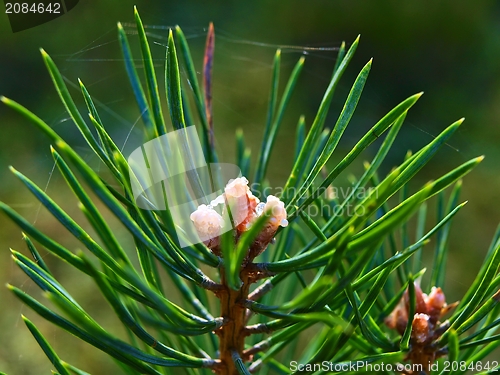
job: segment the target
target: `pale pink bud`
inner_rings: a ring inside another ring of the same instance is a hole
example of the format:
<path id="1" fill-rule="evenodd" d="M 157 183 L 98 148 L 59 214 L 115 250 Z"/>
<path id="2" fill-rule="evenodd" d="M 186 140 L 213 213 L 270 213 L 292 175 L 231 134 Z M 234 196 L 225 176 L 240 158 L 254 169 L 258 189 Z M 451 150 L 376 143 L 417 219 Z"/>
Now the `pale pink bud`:
<path id="1" fill-rule="evenodd" d="M 237 226 L 250 220 L 249 216 L 252 216 L 254 207 L 251 207 L 250 202 L 250 196 L 253 200 L 257 200 L 256 204 L 258 203 L 258 199 L 253 196 L 248 187 L 248 181 L 245 177 L 241 177 L 229 181 L 225 188 L 225 196 L 230 208 L 231 215 L 234 223 Z"/>
<path id="2" fill-rule="evenodd" d="M 255 218 L 256 216 L 255 209 L 260 200 L 253 195 L 248 186 L 248 181 L 245 177 L 241 177 L 229 181 L 225 188 L 225 196 L 228 206 L 229 204 L 232 219 L 238 232 L 242 232 L 247 230 Z"/>
<path id="3" fill-rule="evenodd" d="M 221 230 L 224 225 L 223 217 L 218 213 L 210 206 L 205 205 L 201 205 L 190 215 L 190 219 L 191 219 L 201 240 L 205 242 L 215 238 L 221 234 Z"/>
<path id="4" fill-rule="evenodd" d="M 264 207 L 264 212 L 270 212 L 271 216 L 270 217 L 269 223 L 273 226 L 277 228 L 280 226 L 286 227 L 288 224 L 287 217 L 287 213 L 283 202 L 278 198 L 272 195 L 267 196 L 267 201 Z"/>

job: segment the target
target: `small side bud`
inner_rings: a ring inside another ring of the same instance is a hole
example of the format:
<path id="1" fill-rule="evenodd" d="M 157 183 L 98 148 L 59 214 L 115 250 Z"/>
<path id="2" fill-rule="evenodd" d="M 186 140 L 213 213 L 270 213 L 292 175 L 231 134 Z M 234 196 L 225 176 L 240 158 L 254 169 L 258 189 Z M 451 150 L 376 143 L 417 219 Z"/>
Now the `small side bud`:
<path id="1" fill-rule="evenodd" d="M 433 287 L 426 301 L 428 313 L 433 323 L 435 325 L 441 316 L 442 311 L 446 306 L 445 295 L 440 287 Z"/>
<path id="2" fill-rule="evenodd" d="M 414 282 L 415 295 L 416 301 L 415 309 L 415 313 L 427 313 L 427 307 L 426 303 L 427 295 L 423 293 L 418 283 Z M 408 314 L 410 304 L 409 297 L 409 293 L 408 289 L 407 289 L 404 294 L 404 299 L 407 312 Z"/>
<path id="3" fill-rule="evenodd" d="M 386 317 L 384 322 L 388 328 L 396 330 L 399 334 L 403 335 L 407 325 L 408 319 L 408 313 L 406 307 L 403 302 L 403 299 L 399 303 L 389 316 Z"/>
<path id="4" fill-rule="evenodd" d="M 264 207 L 264 212 L 271 211 L 271 216 L 269 221 L 271 225 L 277 229 L 279 226 L 286 227 L 288 224 L 287 217 L 287 213 L 283 202 L 278 198 L 272 195 L 267 196 L 267 201 Z"/>
<path id="5" fill-rule="evenodd" d="M 192 221 L 200 238 L 209 248 L 213 249 L 219 245 L 219 238 L 222 228 L 224 225 L 224 221 L 221 215 L 214 210 L 211 206 L 201 205 L 189 216 Z"/>
<path id="6" fill-rule="evenodd" d="M 422 344 L 426 343 L 429 339 L 433 339 L 431 333 L 432 329 L 431 325 L 429 321 L 430 317 L 426 314 L 415 314 L 413 319 L 412 326 L 411 338 L 414 343 L 418 344 Z"/>
<path id="7" fill-rule="evenodd" d="M 249 256 L 251 260 L 264 251 L 268 244 L 272 242 L 275 234 L 280 226 L 285 227 L 288 225 L 286 209 L 285 210 L 284 203 L 280 199 L 272 195 L 268 195 L 266 204 L 262 207 L 261 203 L 257 209 L 258 214 L 262 214 L 262 212 L 269 212 L 270 218 L 250 248 Z"/>

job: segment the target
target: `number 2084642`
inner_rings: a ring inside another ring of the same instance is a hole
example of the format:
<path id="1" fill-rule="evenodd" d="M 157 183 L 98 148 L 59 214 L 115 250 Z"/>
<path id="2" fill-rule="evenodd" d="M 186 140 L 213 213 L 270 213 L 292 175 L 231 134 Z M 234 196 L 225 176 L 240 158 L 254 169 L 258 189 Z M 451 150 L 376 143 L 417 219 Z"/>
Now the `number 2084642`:
<path id="1" fill-rule="evenodd" d="M 46 13 L 61 13 L 61 3 L 56 2 L 47 4 L 41 3 L 19 3 L 16 2 L 12 3 L 6 3 L 6 13 L 11 14 L 18 14 L 39 13 L 37 14 Z"/>

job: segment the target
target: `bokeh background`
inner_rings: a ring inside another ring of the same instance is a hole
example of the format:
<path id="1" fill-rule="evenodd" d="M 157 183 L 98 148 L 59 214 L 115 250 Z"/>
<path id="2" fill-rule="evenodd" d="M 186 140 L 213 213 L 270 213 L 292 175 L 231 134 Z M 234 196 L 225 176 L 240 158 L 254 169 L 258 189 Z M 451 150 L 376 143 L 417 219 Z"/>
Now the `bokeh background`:
<path id="1" fill-rule="evenodd" d="M 98 102 L 103 119 L 115 139 L 129 152 L 142 140 L 142 123 L 127 80 L 116 36 L 116 22 L 133 23 L 133 5 L 137 5 L 144 22 L 147 26 L 158 71 L 161 93 L 164 98 L 163 63 L 168 26 L 180 25 L 188 37 L 198 70 L 201 64 L 207 26 L 210 21 L 215 23 L 216 41 L 214 76 L 214 113 L 217 145 L 222 161 L 233 162 L 235 155 L 234 131 L 242 127 L 248 144 L 256 153 L 260 144 L 265 121 L 273 53 L 278 46 L 283 48 L 281 91 L 288 74 L 299 57 L 306 54 L 306 64 L 278 137 L 268 174 L 272 186 L 280 186 L 292 166 L 296 122 L 300 114 L 304 114 L 309 127 L 329 80 L 336 57 L 336 49 L 344 39 L 349 46 L 359 33 L 362 40 L 355 57 L 337 90 L 326 126 L 332 126 L 354 79 L 363 65 L 373 56 L 374 64 L 356 113 L 334 157 L 339 158 L 383 115 L 406 97 L 421 91 L 426 93 L 412 109 L 384 166 L 385 170 L 400 162 L 409 148 L 415 150 L 431 140 L 449 124 L 463 116 L 466 122 L 428 166 L 417 175 L 410 188 L 415 188 L 475 156 L 486 154 L 486 160 L 464 179 L 462 199 L 470 202 L 453 221 L 445 289 L 449 300 L 458 300 L 475 277 L 500 217 L 500 1 L 478 0 L 468 2 L 419 0 L 389 1 L 334 0 L 330 1 L 223 1 L 80 0 L 79 4 L 65 16 L 32 29 L 12 34 L 2 6 L 0 17 L 0 93 L 22 103 L 36 113 L 67 139 L 91 163 L 95 162 L 61 104 L 39 54 L 41 46 L 52 56 L 69 83 L 74 85 L 80 77 Z M 19 116 L 0 105 L 0 199 L 8 203 L 43 230 L 73 249 L 80 247 L 37 203 L 7 169 L 12 164 L 42 186 L 66 209 L 84 222 L 70 193 L 57 173 L 52 174 L 53 163 L 47 139 Z M 106 356 L 40 319 L 0 287 L 0 370 L 15 375 L 50 373 L 51 366 L 19 317 L 23 313 L 33 319 L 64 359 L 94 374 L 117 373 L 117 368 Z M 110 308 L 99 296 L 93 282 L 48 256 L 47 261 L 63 284 L 105 325 L 114 321 Z M 9 247 L 26 253 L 19 229 L 0 215 L 0 284 L 12 283 L 40 297 L 39 292 L 11 261 Z M 361 160 L 369 160 L 376 148 L 369 148 L 352 171 L 361 171 Z M 318 50 L 290 49 L 288 45 L 318 47 Z M 75 86 L 71 89 L 83 111 L 84 105 Z M 133 46 L 137 40 L 132 27 L 126 27 Z M 429 223 L 434 222 L 434 199 L 429 214 Z M 432 254 L 433 244 L 425 252 Z"/>

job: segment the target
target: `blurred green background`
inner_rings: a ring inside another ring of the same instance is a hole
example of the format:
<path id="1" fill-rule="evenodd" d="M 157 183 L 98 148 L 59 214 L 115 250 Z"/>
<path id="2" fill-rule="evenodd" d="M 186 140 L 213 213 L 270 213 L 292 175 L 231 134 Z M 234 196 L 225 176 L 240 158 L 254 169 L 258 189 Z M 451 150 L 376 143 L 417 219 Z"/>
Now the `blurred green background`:
<path id="1" fill-rule="evenodd" d="M 454 220 L 445 289 L 449 301 L 460 299 L 478 270 L 500 217 L 500 2 L 491 0 L 457 1 L 359 1 L 214 1 L 80 0 L 79 4 L 65 16 L 32 29 L 13 34 L 3 10 L 0 19 L 0 93 L 22 103 L 46 121 L 93 163 L 95 162 L 61 104 L 37 50 L 42 47 L 52 56 L 66 78 L 74 85 L 80 77 L 100 104 L 100 111 L 106 126 L 128 153 L 142 141 L 142 123 L 127 80 L 116 36 L 116 22 L 133 23 L 133 4 L 137 5 L 149 33 L 163 97 L 163 63 L 168 26 L 180 25 L 188 38 L 198 69 L 200 69 L 208 22 L 214 21 L 216 33 L 214 77 L 214 116 L 217 146 L 222 161 L 233 162 L 235 154 L 234 131 L 243 128 L 249 146 L 257 153 L 263 131 L 274 50 L 279 46 L 283 48 L 281 91 L 289 72 L 299 57 L 305 53 L 306 65 L 277 140 L 268 175 L 272 186 L 279 186 L 291 169 L 296 123 L 300 114 L 304 114 L 309 127 L 329 80 L 336 57 L 334 47 L 314 50 L 292 49 L 284 46 L 338 47 L 344 39 L 348 45 L 361 33 L 361 42 L 355 57 L 337 90 L 327 123 L 331 127 L 359 70 L 373 56 L 374 63 L 359 106 L 334 158 L 340 158 L 380 117 L 405 98 L 420 91 L 426 92 L 411 111 L 384 166 L 385 170 L 400 162 L 408 149 L 415 150 L 428 142 L 449 124 L 463 116 L 467 121 L 430 164 L 419 173 L 411 185 L 413 189 L 473 157 L 484 154 L 486 160 L 465 179 L 461 198 L 470 202 Z M 11 205 L 28 219 L 72 249 L 80 247 L 36 202 L 7 169 L 12 164 L 46 189 L 64 207 L 84 223 L 74 201 L 57 172 L 49 179 L 53 165 L 47 139 L 22 118 L 0 105 L 0 199 Z M 51 366 L 20 319 L 20 314 L 28 314 L 65 359 L 93 374 L 116 373 L 116 368 L 106 356 L 40 319 L 1 287 L 0 292 L 0 370 L 12 374 L 49 374 Z M 61 281 L 105 325 L 115 321 L 107 304 L 97 295 L 94 283 L 48 256 L 47 261 Z M 12 283 L 40 297 L 39 292 L 10 260 L 9 247 L 26 252 L 19 229 L 0 215 L 0 284 Z M 369 160 L 375 149 L 370 148 L 353 171 L 360 171 L 362 160 Z M 72 92 L 83 110 L 85 105 L 74 87 Z M 132 27 L 127 26 L 132 44 L 137 40 Z M 429 221 L 434 222 L 433 214 L 432 201 Z M 432 244 L 425 251 L 432 254 Z"/>

